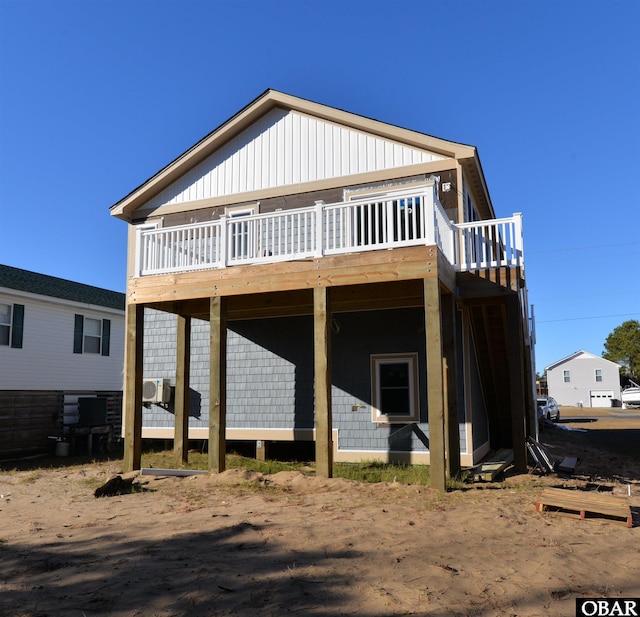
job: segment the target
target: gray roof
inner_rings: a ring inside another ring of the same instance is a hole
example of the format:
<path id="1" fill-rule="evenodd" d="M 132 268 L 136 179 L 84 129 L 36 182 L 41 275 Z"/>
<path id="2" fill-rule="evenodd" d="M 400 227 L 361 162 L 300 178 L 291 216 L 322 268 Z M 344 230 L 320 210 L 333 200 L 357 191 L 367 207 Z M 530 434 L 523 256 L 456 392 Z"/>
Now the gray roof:
<path id="1" fill-rule="evenodd" d="M 46 296 L 121 310 L 125 310 L 125 294 L 63 279 L 16 268 L 0 264 L 0 288 L 2 287 Z"/>

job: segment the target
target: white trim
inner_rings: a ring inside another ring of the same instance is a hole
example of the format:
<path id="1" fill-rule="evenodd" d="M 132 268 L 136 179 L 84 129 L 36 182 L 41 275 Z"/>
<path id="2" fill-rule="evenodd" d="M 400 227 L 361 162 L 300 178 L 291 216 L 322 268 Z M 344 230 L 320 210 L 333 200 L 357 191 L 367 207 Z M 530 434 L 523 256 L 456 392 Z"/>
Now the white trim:
<path id="1" fill-rule="evenodd" d="M 403 182 L 391 181 L 370 187 L 350 188 L 343 189 L 343 202 L 363 199 L 368 200 L 372 198 L 402 198 L 404 191 L 409 192 L 412 197 L 415 192 L 419 192 L 423 189 L 434 186 L 437 181 L 433 179 L 427 180 L 411 180 Z"/>
<path id="2" fill-rule="evenodd" d="M 372 403 L 371 408 L 372 422 L 389 424 L 400 423 L 414 423 L 419 422 L 419 394 L 418 371 L 418 353 L 414 352 L 401 353 L 371 354 L 370 358 L 371 366 L 371 383 Z M 381 402 L 380 379 L 379 367 L 386 364 L 406 364 L 408 368 L 408 389 L 410 414 L 404 415 L 394 414 L 388 415 L 381 412 L 380 408 Z"/>
<path id="3" fill-rule="evenodd" d="M 619 367 L 622 366 L 617 363 L 606 359 L 600 356 L 587 352 L 583 350 L 579 350 L 570 355 L 551 364 L 545 367 L 544 370 L 548 371 L 556 367 L 561 364 L 569 361 L 581 355 L 585 355 L 591 358 L 601 360 L 615 365 Z"/>

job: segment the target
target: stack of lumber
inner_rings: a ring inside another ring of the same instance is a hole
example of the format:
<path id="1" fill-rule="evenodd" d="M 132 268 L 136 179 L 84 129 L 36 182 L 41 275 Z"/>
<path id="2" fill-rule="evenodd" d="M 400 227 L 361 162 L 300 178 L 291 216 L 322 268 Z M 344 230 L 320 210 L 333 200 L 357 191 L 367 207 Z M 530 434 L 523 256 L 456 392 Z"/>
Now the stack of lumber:
<path id="1" fill-rule="evenodd" d="M 633 527 L 631 509 L 627 498 L 594 491 L 586 491 L 552 488 L 546 488 L 541 495 L 536 504 L 536 510 L 540 512 L 547 510 L 577 516 L 582 519 L 590 517 L 603 517 L 624 523 L 629 527 Z"/>

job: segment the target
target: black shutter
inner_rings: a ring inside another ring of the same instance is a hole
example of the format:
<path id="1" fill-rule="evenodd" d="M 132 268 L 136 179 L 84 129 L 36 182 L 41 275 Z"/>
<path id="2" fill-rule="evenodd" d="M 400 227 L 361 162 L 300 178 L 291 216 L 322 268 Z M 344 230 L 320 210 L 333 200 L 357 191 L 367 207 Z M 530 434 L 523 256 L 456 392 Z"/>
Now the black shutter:
<path id="1" fill-rule="evenodd" d="M 82 315 L 75 314 L 74 335 L 74 340 L 73 353 L 81 354 L 83 349 L 83 329 L 84 319 Z"/>
<path id="2" fill-rule="evenodd" d="M 104 319 L 102 322 L 102 356 L 109 356 L 110 348 L 110 320 Z"/>
<path id="3" fill-rule="evenodd" d="M 11 348 L 23 348 L 23 337 L 24 315 L 24 305 L 18 304 L 14 304 L 13 307 L 12 323 L 11 338 Z"/>

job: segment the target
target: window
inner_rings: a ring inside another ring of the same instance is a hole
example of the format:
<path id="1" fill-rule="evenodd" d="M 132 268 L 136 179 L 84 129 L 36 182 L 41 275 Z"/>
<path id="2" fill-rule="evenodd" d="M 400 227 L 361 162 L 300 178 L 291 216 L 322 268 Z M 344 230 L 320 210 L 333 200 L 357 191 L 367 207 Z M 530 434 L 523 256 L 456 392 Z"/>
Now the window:
<path id="1" fill-rule="evenodd" d="M 602 382 L 603 380 L 602 369 L 595 369 L 595 381 L 598 382 Z"/>
<path id="2" fill-rule="evenodd" d="M 375 355 L 371 356 L 372 385 L 372 421 L 377 422 L 405 423 L 418 421 L 418 380 L 417 376 L 418 364 L 418 358 L 416 353 L 408 354 L 395 354 Z"/>
<path id="3" fill-rule="evenodd" d="M 568 370 L 564 370 L 563 373 L 563 382 L 566 383 L 570 383 L 571 379 L 570 378 L 570 371 Z"/>
<path id="4" fill-rule="evenodd" d="M 12 310 L 12 305 L 0 304 L 0 345 L 8 346 L 10 341 L 11 322 Z"/>
<path id="5" fill-rule="evenodd" d="M 84 336 L 83 349 L 84 353 L 100 353 L 101 347 L 101 320 L 89 318 L 85 318 L 84 323 L 84 331 L 83 338 Z"/>
<path id="6" fill-rule="evenodd" d="M 8 304 L 0 303 L 0 345 L 7 346 L 14 348 L 22 348 L 23 342 L 24 305 L 18 304 Z"/>
<path id="7" fill-rule="evenodd" d="M 110 348 L 110 320 L 105 319 L 103 320 L 85 317 L 76 313 L 74 327 L 74 345 L 73 352 L 80 354 L 85 353 L 100 354 L 104 356 L 109 356 Z"/>

